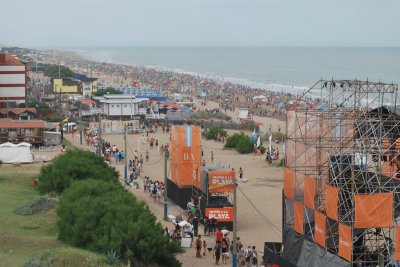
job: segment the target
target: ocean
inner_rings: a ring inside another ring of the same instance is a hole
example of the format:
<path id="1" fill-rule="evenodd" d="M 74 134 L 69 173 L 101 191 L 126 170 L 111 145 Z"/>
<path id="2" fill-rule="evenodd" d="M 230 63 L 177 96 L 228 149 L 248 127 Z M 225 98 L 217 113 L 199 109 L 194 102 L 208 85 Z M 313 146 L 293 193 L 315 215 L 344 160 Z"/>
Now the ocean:
<path id="1" fill-rule="evenodd" d="M 178 72 L 200 75 L 247 85 L 252 87 L 295 92 L 312 86 L 320 79 L 353 79 L 400 83 L 400 48 L 351 48 L 337 47 L 333 48 L 327 47 L 83 47 L 67 49 L 78 53 L 86 58 L 104 62 L 128 64 L 138 66 L 166 69 Z"/>

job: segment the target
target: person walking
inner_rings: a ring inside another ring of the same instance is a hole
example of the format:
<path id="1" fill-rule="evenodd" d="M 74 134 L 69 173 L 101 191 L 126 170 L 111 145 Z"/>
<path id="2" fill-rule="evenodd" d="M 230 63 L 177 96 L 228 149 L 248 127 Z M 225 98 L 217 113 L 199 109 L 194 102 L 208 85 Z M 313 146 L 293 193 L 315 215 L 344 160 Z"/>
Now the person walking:
<path id="1" fill-rule="evenodd" d="M 198 235 L 196 242 L 196 257 L 200 257 L 199 258 L 201 257 L 202 244 L 201 235 Z"/>
<path id="2" fill-rule="evenodd" d="M 242 167 L 240 167 L 238 172 L 239 176 L 239 179 L 242 179 L 243 177 L 244 172 L 243 171 Z"/>
<path id="3" fill-rule="evenodd" d="M 214 160 L 214 153 L 215 152 L 211 151 L 211 161 L 213 164 Z"/>
<path id="4" fill-rule="evenodd" d="M 215 264 L 218 265 L 219 265 L 219 261 L 221 256 L 221 249 L 222 251 L 221 245 L 221 241 L 217 241 L 215 245 L 213 251 L 214 249 Z"/>

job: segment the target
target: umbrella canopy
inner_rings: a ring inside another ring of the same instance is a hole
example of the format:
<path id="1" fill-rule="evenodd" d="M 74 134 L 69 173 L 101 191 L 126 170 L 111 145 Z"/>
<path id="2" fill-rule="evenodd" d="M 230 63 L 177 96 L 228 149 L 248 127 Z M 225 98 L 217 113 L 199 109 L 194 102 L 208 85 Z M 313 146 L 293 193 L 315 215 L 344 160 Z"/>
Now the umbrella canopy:
<path id="1" fill-rule="evenodd" d="M 259 122 L 255 122 L 255 125 L 258 126 L 265 125 L 263 123 Z"/>

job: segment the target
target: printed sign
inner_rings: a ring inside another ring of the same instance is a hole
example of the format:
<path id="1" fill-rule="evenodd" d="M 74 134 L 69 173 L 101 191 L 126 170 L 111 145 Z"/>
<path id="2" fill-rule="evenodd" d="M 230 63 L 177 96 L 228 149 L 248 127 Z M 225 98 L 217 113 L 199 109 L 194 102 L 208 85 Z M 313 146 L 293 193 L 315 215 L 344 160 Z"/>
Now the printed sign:
<path id="1" fill-rule="evenodd" d="M 209 218 L 216 218 L 218 222 L 233 222 L 233 207 L 225 207 L 223 208 L 206 208 L 205 211 L 205 215 Z"/>
<path id="2" fill-rule="evenodd" d="M 210 171 L 209 174 L 209 192 L 214 193 L 218 192 L 223 193 L 232 193 L 234 188 L 233 186 L 235 178 L 235 172 L 233 171 Z"/>

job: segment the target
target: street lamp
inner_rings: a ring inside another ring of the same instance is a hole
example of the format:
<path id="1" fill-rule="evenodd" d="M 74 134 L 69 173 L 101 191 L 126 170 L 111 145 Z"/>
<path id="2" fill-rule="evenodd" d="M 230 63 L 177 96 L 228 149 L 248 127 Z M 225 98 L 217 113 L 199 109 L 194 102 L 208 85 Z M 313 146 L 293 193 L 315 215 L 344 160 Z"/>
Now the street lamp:
<path id="1" fill-rule="evenodd" d="M 167 184 L 167 163 L 169 155 L 169 151 L 167 147 L 165 145 L 164 152 L 164 220 L 168 220 L 168 209 Z"/>
<path id="2" fill-rule="evenodd" d="M 236 177 L 234 182 L 233 197 L 234 212 L 233 231 L 233 241 L 232 260 L 232 267 L 236 267 L 237 265 L 237 187 L 239 183 L 246 183 L 247 181 L 248 180 L 240 179 L 236 180 Z"/>

